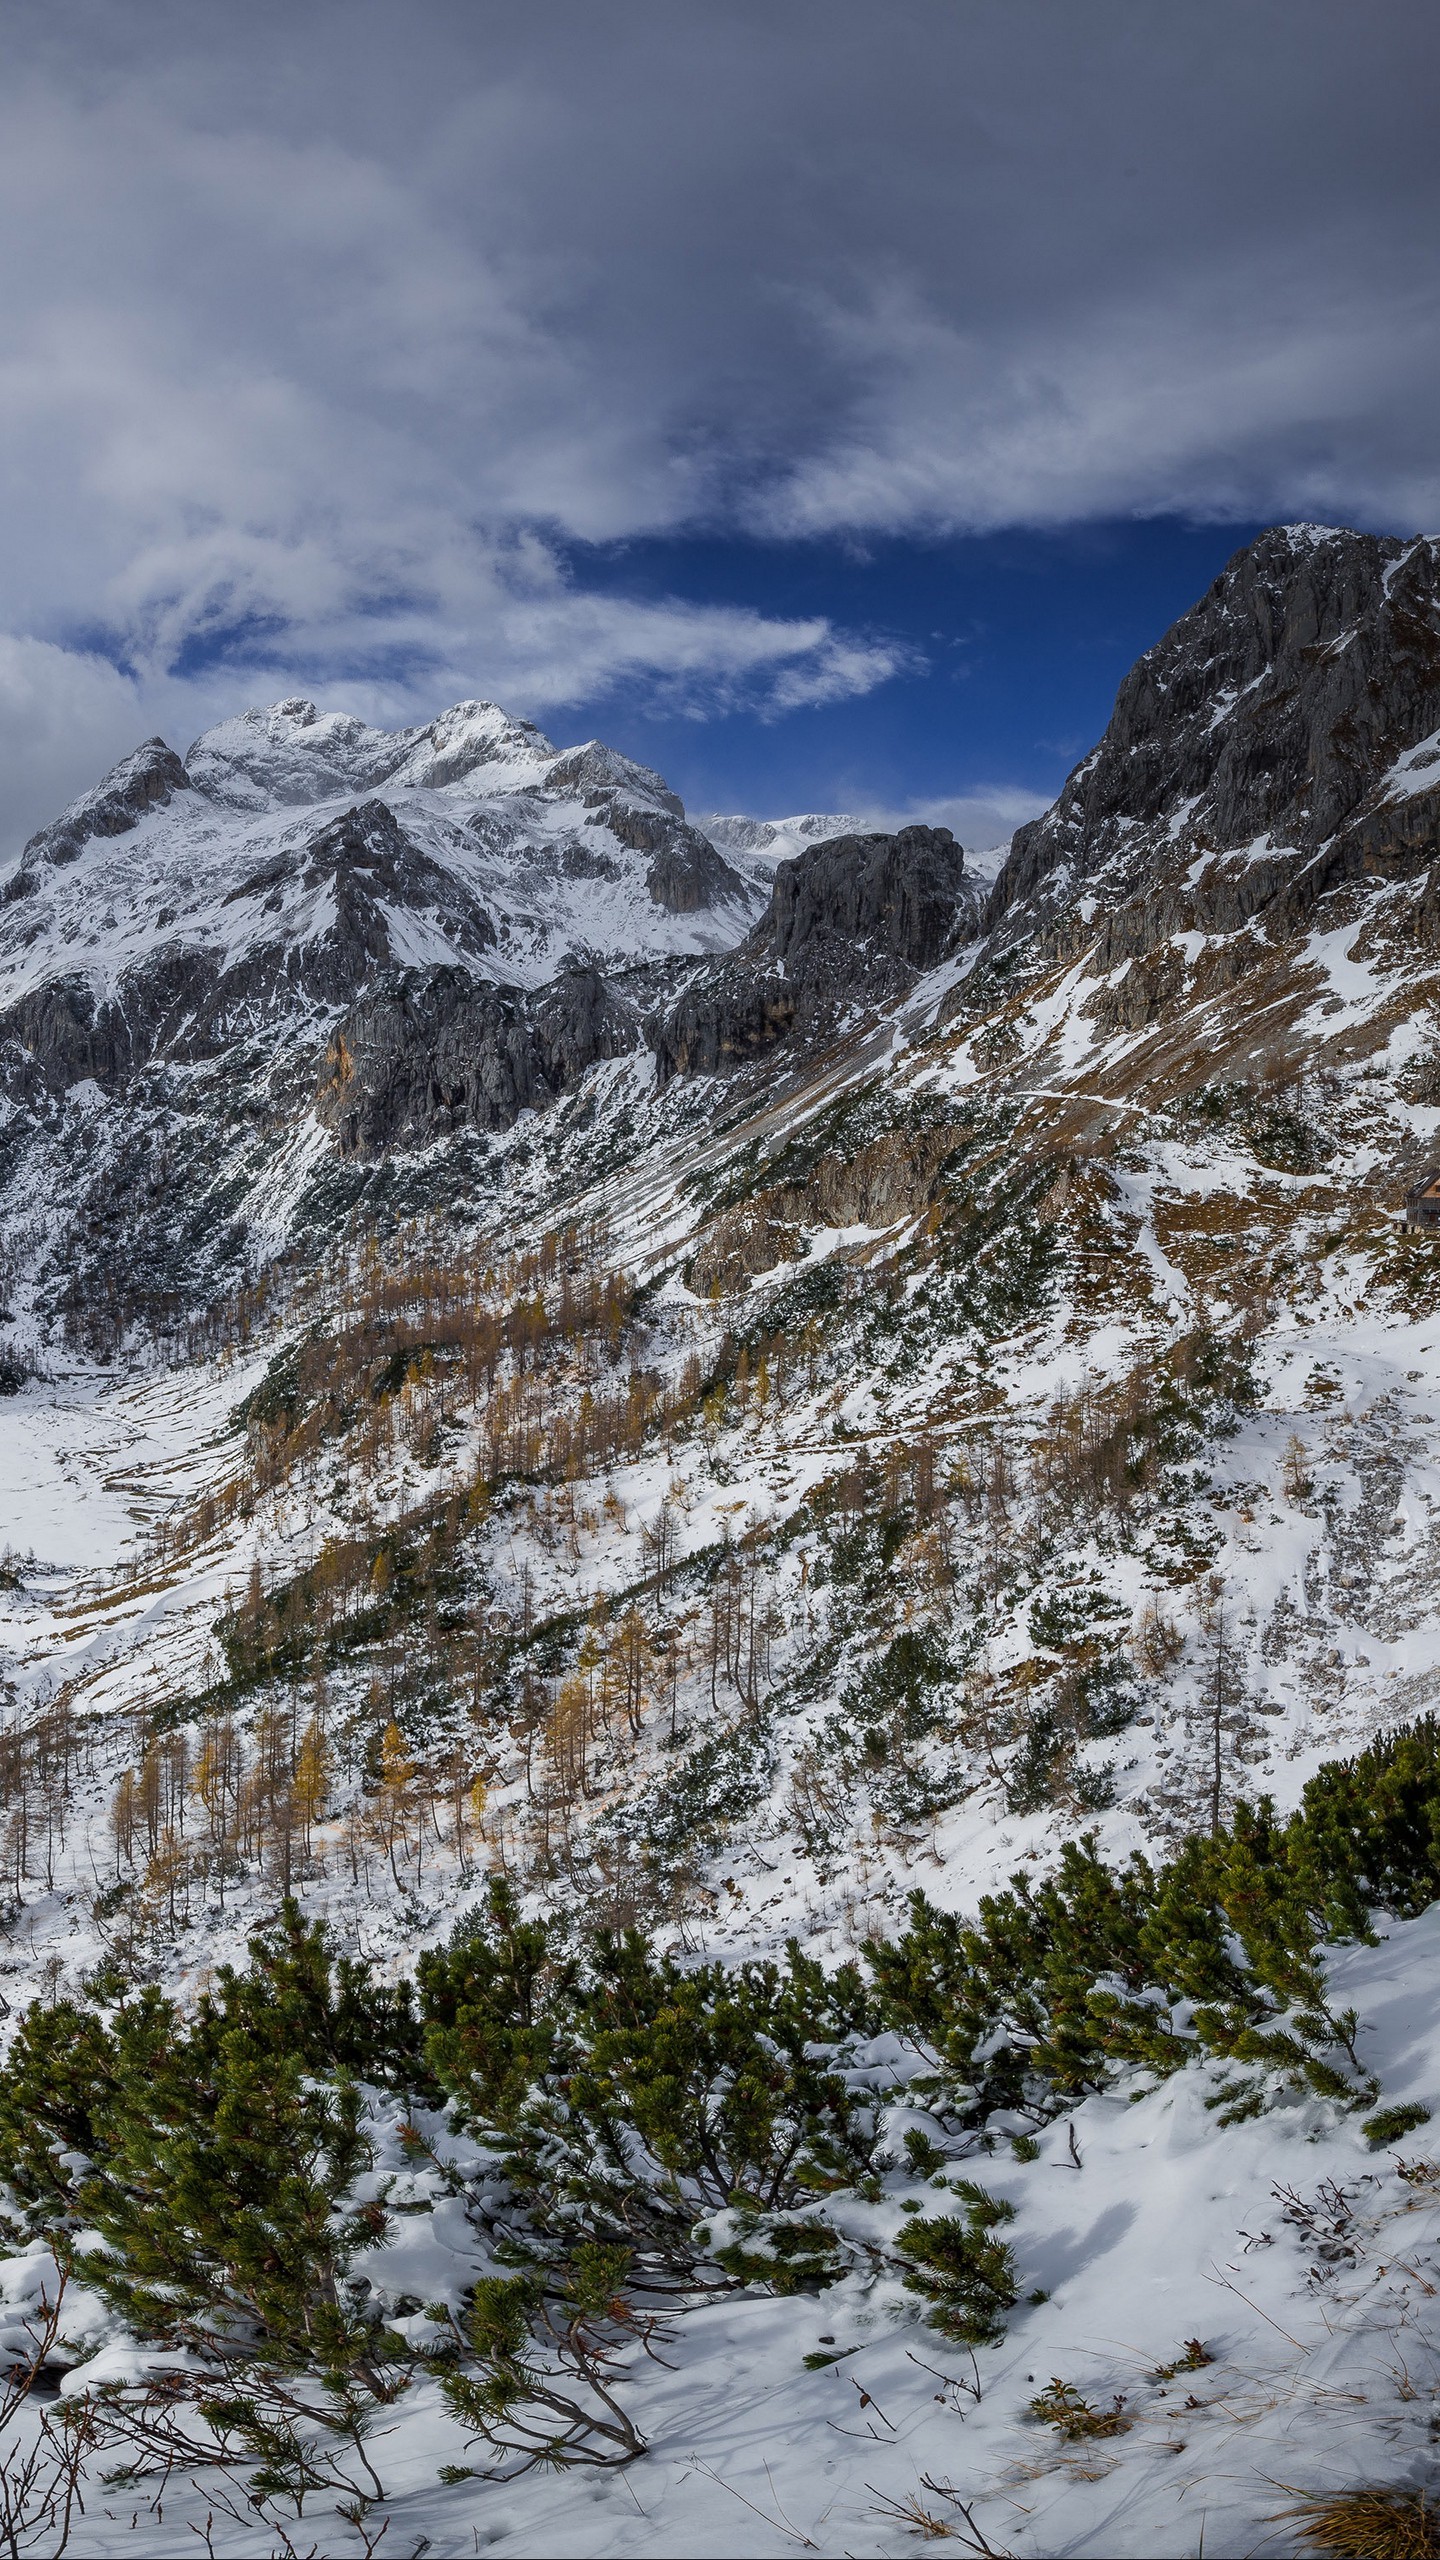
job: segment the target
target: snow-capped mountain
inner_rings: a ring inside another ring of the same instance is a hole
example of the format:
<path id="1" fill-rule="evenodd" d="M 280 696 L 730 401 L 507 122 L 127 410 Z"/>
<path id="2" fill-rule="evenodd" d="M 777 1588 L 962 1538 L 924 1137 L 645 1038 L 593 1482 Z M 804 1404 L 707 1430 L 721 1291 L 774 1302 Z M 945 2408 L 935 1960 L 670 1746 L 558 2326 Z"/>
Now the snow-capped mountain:
<path id="1" fill-rule="evenodd" d="M 222 725 L 181 759 L 154 742 L 28 846 L 4 904 L 8 1393 L 0 1402 L 0 1481 L 12 1488 L 0 1631 L 9 1659 L 6 1998 L 84 2003 L 143 1978 L 191 2000 L 285 1889 L 389 1977 L 443 1953 L 426 1980 L 471 2116 L 369 2074 L 361 2286 L 411 2344 L 533 2241 L 552 2267 L 562 2210 L 647 2237 L 657 2197 L 685 2224 L 664 2362 L 609 2310 L 603 2374 L 648 2444 L 609 2508 L 604 2470 L 483 2478 L 429 2363 L 384 2405 L 381 2513 L 438 2551 L 897 2549 L 902 2534 L 1045 2559 L 1320 2548 L 1293 2499 L 1356 2488 L 1414 2501 L 1433 2455 L 1435 1924 L 1440 1851 L 1440 1234 L 1406 1198 L 1440 1147 L 1440 545 L 1293 526 L 1250 545 L 1125 680 L 1108 731 L 988 886 L 944 829 L 687 819 L 659 779 L 595 746 L 566 753 L 485 705 L 392 738 L 290 703 Z M 793 2166 L 798 2107 L 826 2118 L 784 2215 L 707 2157 L 738 2083 L 729 2008 L 687 2150 L 657 2097 L 650 2051 L 686 2052 L 684 1993 L 742 1963 L 778 2018 L 745 2101 Z M 681 1982 L 623 2087 L 624 2020 L 577 2066 L 585 2000 L 638 1996 L 625 1931 L 648 1933 Z M 90 2380 L 138 2385 L 154 2353 L 80 2293 L 61 2350 Z M 165 2530 L 243 2550 L 189 2476 L 165 2495 Z M 532 2114 L 506 2135 L 472 2095 L 495 2053 Z M 484 1935 L 493 1880 L 553 1943 Z M 28 2302 L 50 2258 L 0 2260 L 0 2300 Z M 579 2005 L 500 2016 L 496 1984 Z M 573 2135 L 583 2105 L 610 2110 L 588 2162 Z M 987 2267 L 1002 2307 L 960 2316 Z"/>
<path id="2" fill-rule="evenodd" d="M 425 1049 L 427 1091 L 439 1075 L 455 1101 L 399 1116 L 410 1136 L 434 1134 L 465 1088 L 474 1125 L 499 1128 L 638 1038 L 635 1012 L 600 977 L 680 964 L 738 943 L 763 906 L 767 889 L 736 871 L 694 827 L 660 777 L 595 741 L 561 753 L 536 729 L 487 704 L 461 704 L 424 727 L 389 734 L 294 699 L 220 723 L 181 756 L 152 739 L 31 841 L 0 888 L 0 1088 L 5 1092 L 10 1262 L 61 1277 L 63 1305 L 84 1308 L 76 1270 L 124 1197 L 144 1204 L 104 1253 L 109 1286 L 182 1297 L 221 1262 L 238 1269 L 256 1235 L 281 1239 L 319 1147 L 359 1144 L 374 1122 L 340 1099 L 354 1060 L 381 1046 Z M 331 1135 L 306 1110 L 323 1084 Z M 338 1031 L 357 1002 L 364 1018 Z"/>
<path id="3" fill-rule="evenodd" d="M 122 1305 L 182 1304 L 347 1211 L 355 1192 L 342 1167 L 510 1130 L 522 1113 L 547 1107 L 600 1063 L 653 1049 L 663 1069 L 706 1048 L 730 1054 L 900 992 L 927 961 L 878 872 L 853 913 L 840 895 L 840 935 L 825 945 L 826 899 L 810 896 L 776 939 L 765 923 L 796 864 L 746 842 L 727 860 L 658 775 L 595 741 L 566 751 L 491 704 L 460 704 L 424 727 L 388 733 L 296 698 L 219 724 L 181 756 L 153 738 L 28 843 L 0 891 L 0 1090 L 5 1094 L 11 1292 L 31 1333 L 57 1313 L 73 1333 L 110 1336 Z M 734 953 L 728 998 L 751 1029 L 695 1033 L 695 1005 L 715 1007 L 704 967 Z M 432 1164 L 432 1186 L 451 1197 L 476 1174 Z M 811 886 L 820 820 L 794 829 Z M 686 1025 L 665 1030 L 700 967 Z M 417 1207 L 428 1176 L 409 1175 Z"/>
<path id="4" fill-rule="evenodd" d="M 7 1013 L 52 978 L 61 952 L 102 1016 L 112 1003 L 134 1046 L 149 1019 L 165 1044 L 178 954 L 193 955 L 186 1027 L 193 1048 L 232 1037 L 236 1009 L 284 986 L 323 1005 L 355 992 L 378 967 L 432 967 L 460 959 L 501 984 L 544 984 L 567 956 L 620 964 L 728 947 L 754 917 L 757 897 L 692 826 L 659 776 L 595 742 L 560 754 L 540 732 L 487 704 L 460 704 L 423 729 L 386 733 L 294 699 L 223 723 L 198 739 L 184 760 L 153 739 L 28 844 L 0 893 L 0 1005 Z"/>
<path id="5" fill-rule="evenodd" d="M 783 860 L 792 859 L 810 845 L 830 838 L 860 832 L 863 822 L 852 813 L 807 813 L 769 819 L 712 812 L 696 820 L 712 843 L 733 860 L 749 858 L 770 868 Z"/>

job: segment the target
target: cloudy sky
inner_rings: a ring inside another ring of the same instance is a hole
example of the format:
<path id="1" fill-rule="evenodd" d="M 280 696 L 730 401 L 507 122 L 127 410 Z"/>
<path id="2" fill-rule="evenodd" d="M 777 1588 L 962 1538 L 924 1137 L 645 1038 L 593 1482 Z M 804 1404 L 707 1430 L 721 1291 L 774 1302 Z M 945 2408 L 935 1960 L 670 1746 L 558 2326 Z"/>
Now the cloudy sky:
<path id="1" fill-rule="evenodd" d="M 567 739 L 597 732 L 663 766 L 694 807 L 946 809 L 971 842 L 995 836 L 1049 795 L 1102 720 L 1122 669 L 1261 522 L 1295 515 L 1403 531 L 1440 526 L 1440 161 L 1433 138 L 1440 17 L 1425 0 L 649 0 L 41 0 L 4 0 L 0 99 L 0 839 L 10 845 L 151 729 L 181 745 L 226 711 L 297 689 L 393 723 L 489 694 Z"/>

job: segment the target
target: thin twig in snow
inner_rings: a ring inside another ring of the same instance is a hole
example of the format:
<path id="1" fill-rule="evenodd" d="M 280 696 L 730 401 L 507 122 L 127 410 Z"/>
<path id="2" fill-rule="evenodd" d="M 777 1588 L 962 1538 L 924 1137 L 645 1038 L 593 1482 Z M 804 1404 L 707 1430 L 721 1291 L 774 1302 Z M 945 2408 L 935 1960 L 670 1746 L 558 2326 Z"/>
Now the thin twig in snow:
<path id="1" fill-rule="evenodd" d="M 776 2500 L 777 2515 L 772 2517 L 730 2482 L 723 2479 L 712 2467 L 692 2455 L 693 2468 L 733 2496 L 751 2512 L 798 2544 L 803 2550 L 816 2551 L 821 2547 L 786 2519 Z M 774 2498 L 773 2482 L 767 2462 L 765 2466 Z"/>
<path id="2" fill-rule="evenodd" d="M 1236 2295 L 1249 2308 L 1255 2312 L 1302 2353 L 1309 2353 L 1309 2348 L 1256 2304 L 1226 2277 L 1208 2270 L 1201 2270 L 1205 2280 L 1213 2282 Z"/>

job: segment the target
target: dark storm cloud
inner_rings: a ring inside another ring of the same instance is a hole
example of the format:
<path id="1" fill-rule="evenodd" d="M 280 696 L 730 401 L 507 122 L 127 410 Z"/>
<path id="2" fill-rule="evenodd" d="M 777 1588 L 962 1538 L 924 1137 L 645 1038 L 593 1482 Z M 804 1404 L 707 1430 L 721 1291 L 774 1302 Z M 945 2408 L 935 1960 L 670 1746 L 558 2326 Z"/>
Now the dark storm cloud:
<path id="1" fill-rule="evenodd" d="M 808 620 L 587 592 L 563 567 L 560 545 L 702 526 L 784 536 L 1062 523 L 1129 511 L 1341 517 L 1404 527 L 1440 520 L 1434 103 L 1440 25 L 1432 6 L 1145 0 L 640 0 L 206 6 L 12 8 L 0 124 L 0 477 L 7 530 L 0 589 L 0 745 L 12 744 L 12 789 L 44 810 L 83 730 L 86 766 L 154 719 L 177 731 L 308 670 L 314 688 L 393 716 L 480 687 L 538 713 L 638 674 L 696 709 L 761 698 L 777 708 L 866 690 L 896 668 L 894 647 Z"/>

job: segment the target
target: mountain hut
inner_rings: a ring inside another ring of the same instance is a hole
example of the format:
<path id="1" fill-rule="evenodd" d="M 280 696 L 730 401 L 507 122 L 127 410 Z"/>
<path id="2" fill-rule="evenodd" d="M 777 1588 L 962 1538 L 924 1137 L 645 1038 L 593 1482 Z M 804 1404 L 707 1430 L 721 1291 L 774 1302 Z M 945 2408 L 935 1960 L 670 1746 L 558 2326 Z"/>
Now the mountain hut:
<path id="1" fill-rule="evenodd" d="M 1405 1195 L 1404 1223 L 1411 1227 L 1440 1225 L 1440 1166 L 1426 1170 Z"/>

